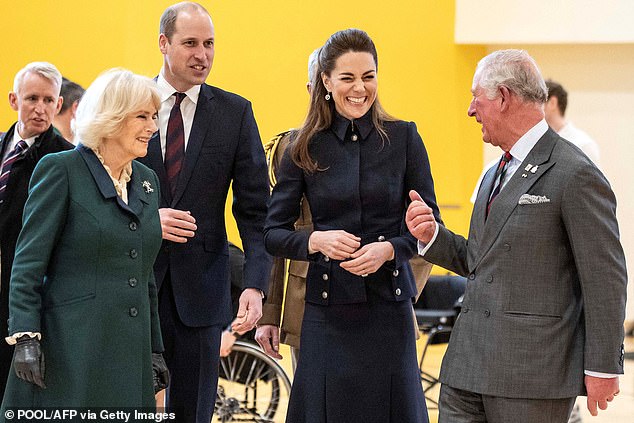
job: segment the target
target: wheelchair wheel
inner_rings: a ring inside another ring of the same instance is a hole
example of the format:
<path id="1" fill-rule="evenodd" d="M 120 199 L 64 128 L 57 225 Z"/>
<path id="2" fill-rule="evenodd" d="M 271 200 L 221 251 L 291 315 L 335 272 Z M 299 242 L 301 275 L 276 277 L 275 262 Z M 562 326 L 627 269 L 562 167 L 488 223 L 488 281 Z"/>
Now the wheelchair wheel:
<path id="1" fill-rule="evenodd" d="M 220 360 L 218 389 L 212 422 L 281 422 L 285 420 L 290 392 L 291 382 L 280 364 L 268 356 L 258 347 L 250 343 L 238 340 L 234 345 L 231 354 Z"/>

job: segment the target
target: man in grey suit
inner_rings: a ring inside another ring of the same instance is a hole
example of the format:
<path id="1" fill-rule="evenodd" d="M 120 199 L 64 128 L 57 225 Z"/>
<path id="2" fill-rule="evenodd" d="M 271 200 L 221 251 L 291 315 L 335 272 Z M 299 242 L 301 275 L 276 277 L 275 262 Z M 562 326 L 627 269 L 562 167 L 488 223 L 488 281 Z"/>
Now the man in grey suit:
<path id="1" fill-rule="evenodd" d="M 549 129 L 544 119 L 544 104 L 547 98 L 546 86 L 535 62 L 525 51 L 505 50 L 492 53 L 479 62 L 473 80 L 472 99 L 468 114 L 481 124 L 484 141 L 502 149 L 506 156 L 486 173 L 474 205 L 468 240 L 435 223 L 430 209 L 413 190 L 406 219 L 408 228 L 419 239 L 419 252 L 427 260 L 469 278 L 461 312 L 455 324 L 441 370 L 440 422 L 498 422 L 565 423 L 577 395 L 588 395 L 587 407 L 594 416 L 619 394 L 619 374 L 623 373 L 623 329 L 627 279 L 624 255 L 619 240 L 615 197 L 605 177 L 579 149 Z"/>

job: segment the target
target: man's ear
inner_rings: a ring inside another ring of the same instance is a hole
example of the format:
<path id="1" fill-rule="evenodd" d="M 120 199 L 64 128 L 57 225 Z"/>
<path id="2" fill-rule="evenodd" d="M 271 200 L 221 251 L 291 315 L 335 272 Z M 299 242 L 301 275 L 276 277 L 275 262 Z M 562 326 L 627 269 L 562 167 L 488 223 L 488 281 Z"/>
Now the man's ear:
<path id="1" fill-rule="evenodd" d="M 15 111 L 18 111 L 17 96 L 18 95 L 14 92 L 10 92 L 8 96 L 9 104 L 11 108 Z"/>
<path id="2" fill-rule="evenodd" d="M 512 95 L 513 95 L 511 91 L 510 91 L 508 87 L 502 85 L 498 87 L 498 91 L 500 98 L 500 111 L 506 111 L 510 107 L 510 103 Z"/>
<path id="3" fill-rule="evenodd" d="M 169 41 L 166 35 L 162 33 L 159 36 L 158 43 L 159 41 L 159 48 L 162 54 L 166 54 L 167 52 L 167 44 L 169 44 Z"/>
<path id="4" fill-rule="evenodd" d="M 76 115 L 76 112 L 79 104 L 79 100 L 75 100 L 77 101 L 74 101 L 70 108 L 71 112 L 71 116 L 73 119 Z"/>
<path id="5" fill-rule="evenodd" d="M 60 112 L 63 102 L 63 97 L 59 95 L 57 103 L 56 110 L 55 114 L 58 114 Z"/>

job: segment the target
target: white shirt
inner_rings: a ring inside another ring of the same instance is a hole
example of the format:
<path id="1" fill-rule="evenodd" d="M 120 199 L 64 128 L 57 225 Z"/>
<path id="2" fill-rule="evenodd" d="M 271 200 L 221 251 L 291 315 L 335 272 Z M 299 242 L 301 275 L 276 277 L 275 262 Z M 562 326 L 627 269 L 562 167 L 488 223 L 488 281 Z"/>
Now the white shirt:
<path id="1" fill-rule="evenodd" d="M 569 141 L 581 149 L 592 161 L 598 168 L 599 164 L 600 154 L 598 144 L 585 132 L 579 129 L 570 122 L 567 122 L 560 130 L 558 133 L 561 137 Z"/>
<path id="2" fill-rule="evenodd" d="M 160 94 L 161 104 L 158 116 L 158 125 L 160 133 L 160 140 L 162 154 L 165 158 L 167 128 L 171 110 L 175 102 L 175 96 L 173 95 L 177 90 L 172 87 L 164 78 L 164 70 L 162 69 L 157 79 L 157 87 Z M 181 103 L 180 108 L 184 126 L 185 145 L 185 149 L 187 148 L 189 136 L 190 135 L 199 95 L 201 87 L 201 85 L 196 85 L 185 92 L 186 96 Z"/>

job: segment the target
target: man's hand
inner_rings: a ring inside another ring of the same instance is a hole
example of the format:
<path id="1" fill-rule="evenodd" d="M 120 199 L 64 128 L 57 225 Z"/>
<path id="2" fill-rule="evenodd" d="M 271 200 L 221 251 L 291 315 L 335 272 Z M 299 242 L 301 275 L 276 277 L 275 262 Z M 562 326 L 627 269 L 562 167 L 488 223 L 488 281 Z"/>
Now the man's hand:
<path id="1" fill-rule="evenodd" d="M 45 364 L 44 355 L 41 349 L 40 343 L 37 337 L 32 338 L 28 335 L 24 335 L 17 340 L 13 357 L 14 370 L 17 377 L 25 381 L 36 385 L 43 389 L 47 388 L 44 383 L 45 369 Z"/>
<path id="2" fill-rule="evenodd" d="M 233 346 L 237 338 L 234 332 L 226 330 L 222 332 L 221 338 L 220 353 L 220 357 L 227 357 L 232 351 Z"/>
<path id="3" fill-rule="evenodd" d="M 279 350 L 279 327 L 272 325 L 262 325 L 257 328 L 255 336 L 255 339 L 262 348 L 266 354 L 273 358 L 278 359 L 283 359 L 282 355 L 280 355 Z"/>
<path id="4" fill-rule="evenodd" d="M 611 402 L 619 392 L 619 377 L 609 378 L 601 378 L 585 375 L 585 384 L 587 392 L 587 407 L 593 417 L 598 415 L 597 404 L 599 409 L 606 410 L 608 406 L 608 402 Z"/>
<path id="5" fill-rule="evenodd" d="M 309 253 L 320 252 L 330 258 L 337 260 L 344 260 L 350 258 L 352 254 L 360 247 L 360 238 L 343 230 L 331 230 L 327 231 L 315 231 L 310 235 L 309 242 Z"/>
<path id="6" fill-rule="evenodd" d="M 160 208 L 159 211 L 163 239 L 179 243 L 186 243 L 188 239 L 193 237 L 197 228 L 195 223 L 196 221 L 189 211 L 185 211 L 168 208 Z"/>
<path id="7" fill-rule="evenodd" d="M 409 230 L 413 236 L 423 243 L 428 244 L 432 239 L 436 229 L 437 224 L 434 217 L 432 208 L 428 207 L 420 195 L 416 191 L 412 190 L 408 193 L 412 201 L 409 206 L 406 215 L 406 223 Z"/>
<path id="8" fill-rule="evenodd" d="M 239 333 L 243 333 L 253 329 L 262 315 L 262 296 L 260 290 L 253 288 L 246 288 L 242 293 L 239 300 L 239 307 L 236 318 L 232 323 L 232 330 Z"/>
<path id="9" fill-rule="evenodd" d="M 351 255 L 352 260 L 341 262 L 340 266 L 349 272 L 359 276 L 366 276 L 375 272 L 387 261 L 393 259 L 394 255 L 394 249 L 391 243 L 386 241 L 382 242 L 375 242 L 365 245 Z"/>

